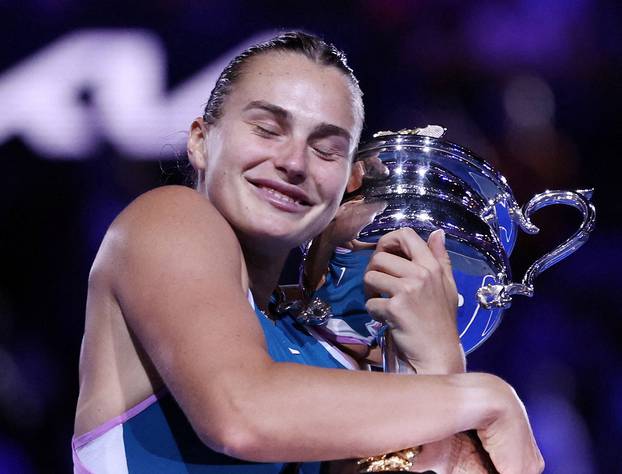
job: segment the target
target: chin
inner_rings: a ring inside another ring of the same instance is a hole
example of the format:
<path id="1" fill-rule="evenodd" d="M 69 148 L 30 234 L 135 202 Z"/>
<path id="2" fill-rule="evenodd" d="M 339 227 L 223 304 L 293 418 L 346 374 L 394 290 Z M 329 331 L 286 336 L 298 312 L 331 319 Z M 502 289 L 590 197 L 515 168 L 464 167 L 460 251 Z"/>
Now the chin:
<path id="1" fill-rule="evenodd" d="M 326 203 L 310 206 L 301 212 L 289 212 L 277 208 L 271 204 L 255 199 L 248 199 L 248 205 L 237 209 L 237 212 L 229 212 L 228 214 L 233 217 L 231 224 L 237 231 L 238 235 L 245 235 L 245 241 L 248 245 L 275 248 L 289 251 L 314 237 L 322 231 L 334 216 L 338 202 L 334 205 Z"/>
<path id="2" fill-rule="evenodd" d="M 262 238 L 273 241 L 277 247 L 290 249 L 299 245 L 307 239 L 309 235 L 308 229 L 293 229 L 290 227 L 284 225 L 280 225 L 276 223 L 272 223 L 269 228 L 257 229 L 256 231 Z"/>
<path id="3" fill-rule="evenodd" d="M 254 219 L 251 227 L 243 230 L 243 232 L 248 238 L 247 242 L 267 248 L 272 248 L 276 250 L 276 253 L 290 250 L 298 246 L 316 236 L 324 227 L 329 221 L 328 219 L 324 226 L 316 222 L 319 218 L 307 220 L 304 216 L 298 216 L 294 218 L 279 218 L 279 216 L 272 215 L 262 219 Z M 304 224 L 306 220 L 307 225 Z"/>

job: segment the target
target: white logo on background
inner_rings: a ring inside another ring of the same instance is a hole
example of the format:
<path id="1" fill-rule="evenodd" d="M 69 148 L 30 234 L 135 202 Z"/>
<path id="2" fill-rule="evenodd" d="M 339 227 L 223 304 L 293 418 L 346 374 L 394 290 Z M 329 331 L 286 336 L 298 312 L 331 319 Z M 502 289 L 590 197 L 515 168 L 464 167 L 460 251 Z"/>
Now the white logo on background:
<path id="1" fill-rule="evenodd" d="M 185 143 L 186 132 L 194 118 L 202 114 L 202 106 L 206 101 L 219 73 L 233 56 L 248 46 L 273 35 L 267 32 L 251 37 L 171 90 L 167 90 L 166 79 L 167 72 L 166 55 L 159 38 L 149 31 L 141 30 L 101 30 L 73 31 L 0 75 L 0 145 L 16 135 L 36 152 L 46 157 L 57 159 L 84 159 L 93 153 L 102 142 L 107 142 L 125 156 L 137 159 L 160 159 L 175 156 L 176 148 Z"/>

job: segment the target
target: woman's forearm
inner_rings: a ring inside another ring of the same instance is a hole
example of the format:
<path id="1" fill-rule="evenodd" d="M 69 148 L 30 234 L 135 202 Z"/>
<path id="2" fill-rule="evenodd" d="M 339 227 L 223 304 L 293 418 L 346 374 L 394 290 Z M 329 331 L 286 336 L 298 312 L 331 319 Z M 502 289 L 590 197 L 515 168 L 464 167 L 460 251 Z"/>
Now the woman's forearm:
<path id="1" fill-rule="evenodd" d="M 409 376 L 321 369 L 290 364 L 275 364 L 264 374 L 259 374 L 246 389 L 252 391 L 253 396 L 236 398 L 230 402 L 237 408 L 237 414 L 229 420 L 231 427 L 227 453 L 245 459 L 259 461 L 307 461 L 364 457 L 437 441 L 459 432 L 483 426 L 494 414 L 495 408 L 491 402 L 501 382 L 493 376 L 485 374 L 462 374 L 443 376 Z"/>

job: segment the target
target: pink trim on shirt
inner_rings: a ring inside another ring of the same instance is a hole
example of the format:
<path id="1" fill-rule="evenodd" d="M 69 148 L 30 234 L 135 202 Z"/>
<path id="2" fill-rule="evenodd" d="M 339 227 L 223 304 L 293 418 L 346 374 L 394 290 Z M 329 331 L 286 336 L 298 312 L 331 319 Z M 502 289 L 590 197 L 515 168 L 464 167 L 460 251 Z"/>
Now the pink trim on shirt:
<path id="1" fill-rule="evenodd" d="M 72 441 L 72 450 L 73 468 L 73 473 L 76 474 L 94 474 L 85 467 L 82 463 L 77 454 L 77 449 L 74 445 L 73 442 L 73 438 Z"/>
<path id="2" fill-rule="evenodd" d="M 158 391 L 120 415 L 77 437 L 73 435 L 71 444 L 72 446 L 72 458 L 74 466 L 74 474 L 93 474 L 82 463 L 77 453 L 77 450 L 101 436 L 116 426 L 125 422 L 145 410 L 168 392 L 165 386 Z"/>
<path id="3" fill-rule="evenodd" d="M 318 341 L 333 358 L 343 365 L 346 369 L 353 370 L 358 370 L 360 369 L 357 362 L 350 356 L 343 352 L 339 349 L 326 340 L 322 335 L 317 332 L 317 328 L 313 328 L 309 326 L 305 326 L 305 330 Z"/>
<path id="4" fill-rule="evenodd" d="M 321 334 L 324 338 L 330 341 L 343 344 L 352 344 L 370 346 L 370 343 L 364 340 L 362 336 L 359 338 L 351 336 L 338 335 L 323 327 L 316 327 L 317 332 Z"/>
<path id="5" fill-rule="evenodd" d="M 120 415 L 110 420 L 83 434 L 78 437 L 74 436 L 72 439 L 72 446 L 74 450 L 79 448 L 102 435 L 114 427 L 125 422 L 146 409 L 167 393 L 167 388 L 162 388 L 147 398 Z"/>

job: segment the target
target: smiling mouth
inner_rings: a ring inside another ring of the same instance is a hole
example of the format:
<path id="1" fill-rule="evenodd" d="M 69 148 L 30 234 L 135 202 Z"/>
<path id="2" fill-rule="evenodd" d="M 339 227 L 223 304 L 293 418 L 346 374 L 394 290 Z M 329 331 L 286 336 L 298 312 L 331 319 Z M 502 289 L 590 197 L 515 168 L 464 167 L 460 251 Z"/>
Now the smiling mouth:
<path id="1" fill-rule="evenodd" d="M 285 189 L 277 183 L 275 186 L 281 188 L 280 190 L 273 187 L 273 183 L 268 181 L 259 180 L 255 181 L 249 181 L 257 191 L 261 197 L 267 201 L 273 206 L 283 211 L 294 213 L 302 212 L 308 209 L 311 205 L 302 191 Z"/>
<path id="2" fill-rule="evenodd" d="M 268 186 L 260 185 L 256 185 L 256 186 L 272 196 L 276 199 L 280 200 L 287 203 L 296 204 L 304 206 L 309 206 L 309 203 L 305 201 L 296 199 L 288 195 L 282 193 Z"/>

